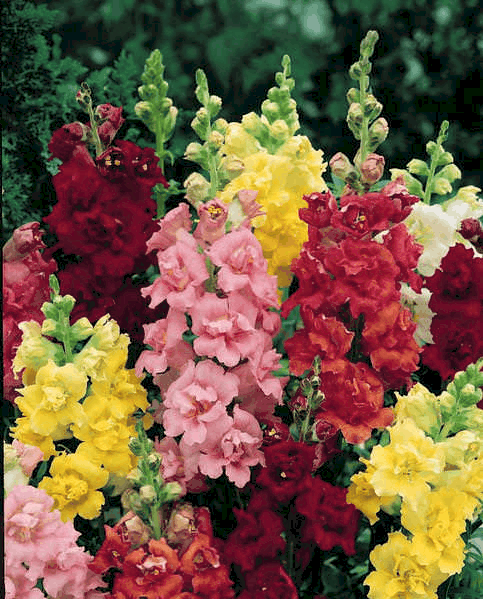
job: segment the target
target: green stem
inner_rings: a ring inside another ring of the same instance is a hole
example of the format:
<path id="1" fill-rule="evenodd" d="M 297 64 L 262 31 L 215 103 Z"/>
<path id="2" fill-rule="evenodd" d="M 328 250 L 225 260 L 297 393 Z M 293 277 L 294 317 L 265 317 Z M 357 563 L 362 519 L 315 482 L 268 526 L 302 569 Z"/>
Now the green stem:
<path id="1" fill-rule="evenodd" d="M 360 103 L 363 113 L 363 117 L 361 129 L 360 154 L 360 165 L 364 162 L 368 153 L 367 147 L 368 149 L 369 129 L 369 117 L 365 115 L 366 91 L 366 86 L 368 82 L 368 75 L 362 74 L 359 81 L 360 87 Z"/>
<path id="2" fill-rule="evenodd" d="M 155 540 L 159 540 L 162 536 L 161 531 L 161 524 L 159 512 L 159 507 L 155 503 L 151 508 L 151 518 L 150 518 L 153 531 L 153 535 Z"/>
<path id="3" fill-rule="evenodd" d="M 423 200 L 424 203 L 430 205 L 431 196 L 432 190 L 431 192 L 432 183 L 440 153 L 440 146 L 434 151 L 434 152 L 431 158 L 430 171 L 427 179 L 426 184 Z"/>
<path id="4" fill-rule="evenodd" d="M 102 154 L 104 150 L 102 143 L 99 136 L 96 122 L 95 117 L 90 100 L 87 104 L 87 109 L 89 116 L 91 126 L 91 130 L 94 141 L 96 152 L 96 157 Z"/>
<path id="5" fill-rule="evenodd" d="M 69 317 L 64 315 L 62 324 L 63 332 L 63 336 L 62 341 L 64 348 L 66 358 L 66 362 L 73 362 L 73 356 L 69 332 L 70 326 Z"/>

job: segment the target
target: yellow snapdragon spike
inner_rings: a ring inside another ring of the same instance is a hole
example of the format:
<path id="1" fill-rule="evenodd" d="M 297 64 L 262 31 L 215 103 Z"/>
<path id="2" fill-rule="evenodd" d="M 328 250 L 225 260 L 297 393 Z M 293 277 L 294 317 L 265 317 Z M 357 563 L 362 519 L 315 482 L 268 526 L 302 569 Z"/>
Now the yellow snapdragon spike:
<path id="1" fill-rule="evenodd" d="M 270 154 L 264 149 L 258 150 L 259 143 L 238 124 L 230 124 L 225 153 L 236 151 L 241 155 L 232 154 L 243 161 L 244 171 L 228 183 L 218 195 L 221 200 L 228 204 L 233 201 L 239 191 L 246 189 L 258 191 L 256 200 L 261 206 L 266 215 L 254 218 L 252 224 L 255 228 L 255 235 L 260 242 L 265 256 L 268 262 L 268 273 L 278 277 L 278 287 L 287 287 L 293 278 L 290 269 L 292 260 L 299 255 L 302 245 L 308 238 L 307 225 L 299 219 L 298 209 L 307 207 L 302 195 L 317 191 L 326 191 L 327 187 L 321 176 L 327 166 L 322 161 L 322 152 L 313 149 L 307 136 L 293 136 L 277 150 L 275 155 Z M 256 153 L 250 153 L 256 148 Z"/>
<path id="2" fill-rule="evenodd" d="M 435 395 L 431 393 L 428 389 L 419 383 L 416 383 L 410 390 L 408 394 L 403 396 L 396 392 L 397 403 L 394 409 L 395 416 L 397 421 L 401 421 L 407 418 L 411 418 L 418 427 L 429 434 L 439 431 L 441 425 L 438 408 L 438 401 Z"/>
<path id="3" fill-rule="evenodd" d="M 63 354 L 61 346 L 50 341 L 42 336 L 41 326 L 36 321 L 27 321 L 19 323 L 19 327 L 22 331 L 22 341 L 16 353 L 13 363 L 13 370 L 16 375 L 25 368 L 31 371 L 36 372 L 50 360 L 56 362 Z"/>
<path id="4" fill-rule="evenodd" d="M 436 589 L 448 576 L 440 571 L 436 564 L 428 566 L 421 563 L 413 545 L 401 532 L 389 533 L 389 539 L 387 543 L 375 547 L 370 555 L 370 559 L 376 570 L 367 576 L 364 583 L 370 587 L 368 594 L 368 599 L 414 599 L 418 597 L 429 599 L 437 599 Z"/>
<path id="5" fill-rule="evenodd" d="M 63 522 L 71 520 L 77 515 L 87 519 L 92 519 L 98 516 L 104 501 L 104 495 L 98 490 L 106 485 L 109 476 L 108 472 L 89 460 L 83 454 L 61 455 L 53 459 L 50 469 L 50 477 L 45 477 L 38 485 L 54 499 L 54 509 L 59 509 Z"/>

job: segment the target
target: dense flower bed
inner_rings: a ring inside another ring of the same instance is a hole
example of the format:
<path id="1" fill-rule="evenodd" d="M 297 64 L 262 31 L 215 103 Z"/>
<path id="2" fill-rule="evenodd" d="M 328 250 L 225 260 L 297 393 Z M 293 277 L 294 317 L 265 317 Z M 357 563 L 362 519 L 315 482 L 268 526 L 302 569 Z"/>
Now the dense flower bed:
<path id="1" fill-rule="evenodd" d="M 50 232 L 48 248 L 39 222 L 21 225 L 4 248 L 4 389 L 10 412 L 5 450 L 5 533 L 7 597 L 67 599 L 297 599 L 392 599 L 455 597 L 482 587 L 481 512 L 483 497 L 483 228 L 483 205 L 474 186 L 452 188 L 461 173 L 443 147 L 449 123 L 443 121 L 437 141 L 428 142 L 429 163 L 417 158 L 384 179 L 385 160 L 376 150 L 388 135 L 388 124 L 369 86 L 370 61 L 378 35 L 369 31 L 349 75 L 359 86 L 349 89 L 347 123 L 359 145 L 353 160 L 338 152 L 328 164 L 299 129 L 288 56 L 258 115 L 253 112 L 232 123 L 218 117 L 222 99 L 210 94 L 204 72 L 197 71 L 195 95 L 201 105 L 191 126 L 200 140 L 188 144 L 185 157 L 200 167 L 185 180 L 183 198 L 168 212 L 179 185 L 164 178 L 165 145 L 175 129 L 177 111 L 167 93 L 160 52 L 154 51 L 146 64 L 136 114 L 156 136 L 156 151 L 116 137 L 124 121 L 121 108 L 106 104 L 95 107 L 85 85 L 76 96 L 89 121 L 66 124 L 52 134 L 49 150 L 62 163 L 53 179 L 58 201 L 42 226 Z"/>

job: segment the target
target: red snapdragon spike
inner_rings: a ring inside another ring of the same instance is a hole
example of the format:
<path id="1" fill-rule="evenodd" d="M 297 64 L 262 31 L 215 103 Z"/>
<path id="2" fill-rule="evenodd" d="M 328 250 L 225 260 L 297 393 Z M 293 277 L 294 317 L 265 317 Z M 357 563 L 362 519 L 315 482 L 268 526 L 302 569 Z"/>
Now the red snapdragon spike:
<path id="1" fill-rule="evenodd" d="M 315 449 L 302 443 L 298 443 L 292 440 L 288 440 L 265 448 L 266 468 L 262 469 L 259 474 L 256 481 L 258 485 L 266 489 L 277 501 L 284 502 L 290 501 L 297 493 L 305 477 L 309 475 L 312 469 L 315 453 Z"/>
<path id="2" fill-rule="evenodd" d="M 316 192 L 303 196 L 304 201 L 308 203 L 308 207 L 299 209 L 299 215 L 300 219 L 315 228 L 322 229 L 329 226 L 333 214 L 337 212 L 338 208 L 336 199 L 330 191 L 322 193 Z"/>
<path id="3" fill-rule="evenodd" d="M 111 527 L 104 525 L 105 535 L 105 539 L 101 547 L 97 553 L 94 559 L 89 566 L 90 569 L 99 574 L 103 574 L 112 568 L 122 569 L 123 562 L 131 547 L 131 544 L 123 540 L 121 536 Z"/>
<path id="4" fill-rule="evenodd" d="M 353 555 L 355 551 L 355 538 L 358 528 L 359 512 L 353 505 L 347 504 L 346 499 L 347 489 L 336 487 L 316 477 L 307 482 L 306 488 L 296 499 L 295 506 L 298 512 L 306 518 L 302 532 L 302 538 L 304 542 L 314 541 L 323 550 L 328 551 L 337 545 L 341 546 L 347 555 Z"/>
<path id="5" fill-rule="evenodd" d="M 391 219 L 392 223 L 396 224 L 404 220 L 412 212 L 412 205 L 420 201 L 419 197 L 412 195 L 408 192 L 402 176 L 400 176 L 386 185 L 380 192 L 387 196 L 393 203 L 394 211 Z"/>
<path id="6" fill-rule="evenodd" d="M 110 104 L 104 104 L 97 106 L 95 112 L 103 121 L 98 128 L 99 137 L 102 143 L 106 146 L 110 145 L 125 120 L 122 116 L 123 107 L 115 107 Z"/>
<path id="7" fill-rule="evenodd" d="M 259 418 L 260 425 L 267 425 L 263 430 L 263 445 L 266 446 L 272 445 L 281 441 L 285 441 L 289 439 L 290 435 L 289 427 L 278 418 L 274 416 L 270 418 Z"/>
<path id="8" fill-rule="evenodd" d="M 225 549 L 228 560 L 240 566 L 243 571 L 249 571 L 254 569 L 256 564 L 270 558 L 276 557 L 278 553 L 283 551 L 285 547 L 285 542 L 281 535 L 284 530 L 283 520 L 273 511 L 269 509 L 254 513 L 234 508 L 238 523 L 237 527 L 228 537 Z"/>
<path id="9" fill-rule="evenodd" d="M 298 599 L 298 595 L 297 590 L 292 580 L 283 568 L 279 562 L 268 562 L 258 567 L 257 569 L 247 573 L 245 581 L 246 588 L 239 597 L 239 599 Z"/>
<path id="10" fill-rule="evenodd" d="M 58 158 L 65 162 L 70 159 L 74 151 L 86 138 L 87 127 L 78 121 L 74 123 L 66 124 L 54 132 L 48 146 L 48 151 L 52 154 L 52 158 Z"/>

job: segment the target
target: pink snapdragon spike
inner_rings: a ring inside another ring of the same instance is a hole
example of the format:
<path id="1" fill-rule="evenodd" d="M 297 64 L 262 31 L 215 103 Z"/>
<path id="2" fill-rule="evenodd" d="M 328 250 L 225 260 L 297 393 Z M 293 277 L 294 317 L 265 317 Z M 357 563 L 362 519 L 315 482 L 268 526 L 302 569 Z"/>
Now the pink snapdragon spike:
<path id="1" fill-rule="evenodd" d="M 247 218 L 242 225 L 249 227 L 251 219 L 252 219 L 258 216 L 262 216 L 266 214 L 262 209 L 262 205 L 257 202 L 256 199 L 258 195 L 259 191 L 246 189 L 238 191 L 237 197 L 242 207 L 243 211 Z"/>
<path id="2" fill-rule="evenodd" d="M 181 231 L 190 232 L 192 226 L 188 204 L 182 202 L 179 206 L 170 211 L 158 222 L 159 230 L 155 232 L 147 242 L 147 251 L 148 253 L 154 250 L 159 250 L 163 251 L 175 244 Z"/>
<path id="3" fill-rule="evenodd" d="M 142 289 L 143 298 L 150 295 L 151 299 L 150 307 L 154 308 L 166 299 L 170 306 L 179 310 L 185 311 L 192 307 L 198 300 L 203 292 L 201 285 L 209 277 L 206 267 L 204 258 L 198 251 L 196 242 L 192 236 L 185 231 L 181 231 L 175 244 L 167 249 L 158 253 L 158 263 L 161 276 L 157 278 L 151 286 Z"/>
<path id="4" fill-rule="evenodd" d="M 243 398 L 242 406 L 244 410 L 251 413 L 258 419 L 271 417 L 276 405 L 280 403 L 278 398 L 279 394 L 279 385 L 274 382 L 273 389 L 266 389 L 270 392 L 266 393 L 261 389 L 258 381 L 253 374 L 251 365 L 247 362 L 243 362 L 231 370 L 240 379 L 239 397 Z M 280 387 L 284 384 L 281 378 Z"/>
<path id="5" fill-rule="evenodd" d="M 226 205 L 215 197 L 214 199 L 200 205 L 198 209 L 199 221 L 193 235 L 203 246 L 214 243 L 216 240 L 221 238 L 225 233 L 225 226 L 228 216 L 228 210 Z"/>
<path id="6" fill-rule="evenodd" d="M 20 563 L 20 567 L 16 568 L 14 567 L 9 569 L 9 571 L 5 576 L 5 599 L 45 599 L 45 596 L 40 589 L 34 587 L 34 583 L 25 577 L 25 569 Z"/>
<path id="7" fill-rule="evenodd" d="M 230 420 L 226 412 L 226 407 L 237 394 L 239 381 L 235 375 L 225 372 L 223 368 L 210 360 L 206 360 L 196 364 L 192 361 L 188 362 L 180 377 L 169 387 L 163 404 L 168 407 L 163 416 L 163 424 L 167 435 L 173 437 L 182 434 L 185 442 L 189 445 L 197 443 L 203 443 L 210 434 L 213 423 L 229 422 Z"/>
<path id="8" fill-rule="evenodd" d="M 198 336 L 194 341 L 194 351 L 201 356 L 216 357 L 219 361 L 230 367 L 237 365 L 241 359 L 246 358 L 254 352 L 260 340 L 259 335 L 264 333 L 255 330 L 255 323 L 258 309 L 239 293 L 232 292 L 228 298 L 224 299 L 218 297 L 213 293 L 206 293 L 197 303 L 192 313 L 192 332 Z"/>
<path id="9" fill-rule="evenodd" d="M 81 547 L 74 546 L 56 555 L 56 559 L 49 562 L 46 567 L 43 577 L 43 584 L 46 591 L 50 597 L 58 599 L 95 599 L 105 597 L 104 593 L 95 592 L 96 587 L 101 587 L 105 586 L 101 576 L 95 573 L 89 569 L 89 565 L 92 561 L 93 557 L 84 551 Z"/>
<path id="10" fill-rule="evenodd" d="M 250 467 L 259 464 L 264 465 L 265 461 L 263 452 L 259 450 L 263 439 L 263 434 L 256 418 L 251 414 L 243 410 L 239 406 L 235 405 L 232 418 L 228 417 L 229 421 L 225 420 L 216 422 L 210 431 L 210 435 L 205 442 L 198 447 L 200 451 L 199 466 L 201 472 L 214 479 L 220 477 L 224 468 L 227 476 L 237 487 L 242 488 L 247 484 L 250 478 Z"/>

